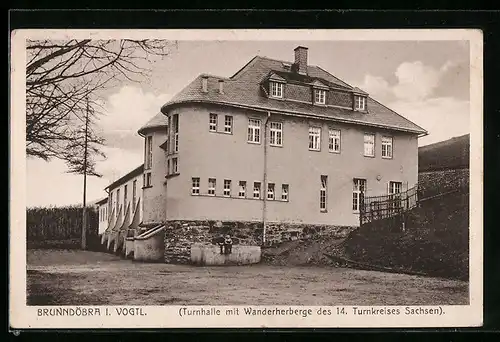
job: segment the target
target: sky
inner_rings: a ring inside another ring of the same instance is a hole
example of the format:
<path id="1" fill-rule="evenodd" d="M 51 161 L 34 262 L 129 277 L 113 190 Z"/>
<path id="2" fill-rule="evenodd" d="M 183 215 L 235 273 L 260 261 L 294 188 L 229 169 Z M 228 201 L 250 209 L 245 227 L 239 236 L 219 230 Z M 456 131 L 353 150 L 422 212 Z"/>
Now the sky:
<path id="1" fill-rule="evenodd" d="M 138 83 L 124 82 L 107 91 L 103 100 L 104 113 L 98 122 L 98 128 L 106 140 L 106 145 L 103 149 L 108 158 L 97 162 L 97 171 L 103 174 L 103 178 L 89 177 L 87 181 L 87 200 L 91 201 L 106 197 L 104 187 L 143 163 L 143 140 L 136 131 L 159 111 L 160 107 L 201 73 L 230 77 L 256 55 L 293 62 L 294 56 L 293 49 L 299 45 L 308 47 L 308 64 L 319 66 L 353 86 L 359 87 L 375 99 L 427 130 L 429 135 L 419 139 L 419 146 L 425 145 L 469 133 L 469 79 L 470 75 L 469 56 L 469 45 L 467 41 L 317 41 L 171 41 L 168 56 L 155 59 L 151 66 L 153 71 L 152 76 Z M 27 158 L 27 206 L 58 206 L 82 203 L 83 179 L 81 175 L 66 174 L 66 165 L 58 160 L 46 161 Z"/>

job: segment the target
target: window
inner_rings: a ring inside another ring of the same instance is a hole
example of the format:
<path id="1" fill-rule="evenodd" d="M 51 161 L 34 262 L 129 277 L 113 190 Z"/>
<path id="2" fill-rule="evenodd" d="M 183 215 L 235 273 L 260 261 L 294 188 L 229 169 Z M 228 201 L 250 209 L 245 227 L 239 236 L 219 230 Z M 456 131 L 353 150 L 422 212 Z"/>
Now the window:
<path id="1" fill-rule="evenodd" d="M 366 106 L 366 98 L 362 96 L 354 96 L 354 108 L 355 110 L 364 111 Z"/>
<path id="2" fill-rule="evenodd" d="M 391 181 L 390 183 L 389 181 L 389 195 L 397 194 L 401 193 L 402 185 L 402 183 L 400 182 Z"/>
<path id="3" fill-rule="evenodd" d="M 167 135 L 167 154 L 171 152 L 171 126 L 171 117 L 169 114 L 168 118 Z"/>
<path id="4" fill-rule="evenodd" d="M 128 205 L 127 199 L 128 187 L 126 184 L 124 187 L 124 212 L 127 208 L 127 203 Z"/>
<path id="5" fill-rule="evenodd" d="M 148 136 L 146 137 L 145 146 L 145 169 L 151 169 L 152 165 L 152 136 Z"/>
<path id="6" fill-rule="evenodd" d="M 382 139 L 382 158 L 384 158 L 391 159 L 393 154 L 393 138 L 391 137 L 383 136 Z"/>
<path id="7" fill-rule="evenodd" d="M 275 198 L 275 184 L 273 183 L 268 183 L 267 192 L 267 199 L 270 200 L 274 200 Z"/>
<path id="8" fill-rule="evenodd" d="M 170 175 L 170 159 L 168 159 L 167 162 L 167 175 Z"/>
<path id="9" fill-rule="evenodd" d="M 147 173 L 145 173 L 143 177 L 143 181 L 144 187 L 150 187 L 151 185 L 151 173 L 149 172 Z"/>
<path id="10" fill-rule="evenodd" d="M 232 133 L 233 119 L 233 117 L 228 115 L 225 116 L 224 125 L 224 132 L 229 134 Z"/>
<path id="11" fill-rule="evenodd" d="M 174 141 L 174 152 L 177 153 L 179 149 L 179 119 L 178 121 L 179 116 L 178 114 L 174 114 L 173 117 L 173 123 Z"/>
<path id="12" fill-rule="evenodd" d="M 375 142 L 375 135 L 373 134 L 365 134 L 364 137 L 364 156 L 373 157 L 375 156 L 375 150 L 374 146 Z"/>
<path id="13" fill-rule="evenodd" d="M 274 82 L 270 82 L 270 93 L 272 97 L 282 98 L 283 96 L 283 83 Z"/>
<path id="14" fill-rule="evenodd" d="M 248 130 L 248 142 L 253 143 L 260 143 L 260 131 L 261 121 L 258 119 L 249 119 Z"/>
<path id="15" fill-rule="evenodd" d="M 116 203 L 116 212 L 118 216 L 119 209 L 120 205 L 119 207 L 120 193 L 120 189 L 117 190 Z"/>
<path id="16" fill-rule="evenodd" d="M 358 212 L 359 212 L 360 208 L 360 206 L 363 202 L 366 190 L 366 181 L 367 180 L 363 179 L 354 178 L 353 181 L 353 200 L 352 207 L 353 211 Z"/>
<path id="17" fill-rule="evenodd" d="M 194 177 L 192 179 L 192 195 L 199 195 L 200 193 L 200 178 Z"/>
<path id="18" fill-rule="evenodd" d="M 320 198 L 320 211 L 325 212 L 327 211 L 327 176 L 325 175 L 321 175 L 320 181 L 321 179 Z"/>
<path id="19" fill-rule="evenodd" d="M 317 127 L 310 127 L 309 130 L 309 150 L 313 150 L 318 151 L 320 150 L 321 132 L 321 128 Z"/>
<path id="20" fill-rule="evenodd" d="M 218 116 L 217 114 L 212 114 L 212 112 L 209 116 L 209 131 L 213 132 L 217 132 L 217 128 Z"/>
<path id="21" fill-rule="evenodd" d="M 282 184 L 282 190 L 281 197 L 282 201 L 288 201 L 289 185 L 287 184 Z"/>
<path id="22" fill-rule="evenodd" d="M 216 180 L 215 178 L 209 178 L 208 181 L 208 195 L 210 195 L 215 196 Z"/>
<path id="23" fill-rule="evenodd" d="M 113 204 L 113 192 L 110 192 L 109 204 L 110 210 L 112 210 Z"/>
<path id="24" fill-rule="evenodd" d="M 315 95 L 314 97 L 315 101 L 313 101 L 317 104 L 325 104 L 326 95 L 326 91 L 324 90 L 319 89 L 315 89 L 314 94 Z"/>
<path id="25" fill-rule="evenodd" d="M 261 183 L 259 182 L 254 182 L 253 191 L 253 198 L 258 199 L 260 199 L 261 185 Z"/>
<path id="26" fill-rule="evenodd" d="M 393 181 L 389 182 L 389 195 L 392 195 L 401 193 L 402 182 L 391 182 Z"/>
<path id="27" fill-rule="evenodd" d="M 224 184 L 223 195 L 227 197 L 230 197 L 231 195 L 231 180 L 224 180 Z"/>
<path id="28" fill-rule="evenodd" d="M 329 152 L 340 153 L 340 145 L 341 135 L 340 130 L 329 129 Z"/>
<path id="29" fill-rule="evenodd" d="M 246 196 L 246 181 L 240 181 L 239 184 L 239 191 L 238 196 L 241 198 L 245 198 Z"/>
<path id="30" fill-rule="evenodd" d="M 173 174 L 177 174 L 178 172 L 178 159 L 176 158 L 172 158 L 172 172 Z"/>
<path id="31" fill-rule="evenodd" d="M 400 182 L 390 181 L 389 184 L 388 195 L 389 193 L 389 207 L 394 210 L 402 207 L 401 199 L 402 183 Z"/>
<path id="32" fill-rule="evenodd" d="M 270 125 L 270 145 L 275 146 L 282 146 L 282 123 L 280 122 L 271 122 Z"/>
<path id="33" fill-rule="evenodd" d="M 132 197 L 133 195 L 132 203 L 133 207 L 132 210 L 135 210 L 136 203 L 137 203 L 136 201 L 137 197 L 136 199 L 137 193 L 137 180 L 134 180 L 133 183 L 133 192 Z"/>

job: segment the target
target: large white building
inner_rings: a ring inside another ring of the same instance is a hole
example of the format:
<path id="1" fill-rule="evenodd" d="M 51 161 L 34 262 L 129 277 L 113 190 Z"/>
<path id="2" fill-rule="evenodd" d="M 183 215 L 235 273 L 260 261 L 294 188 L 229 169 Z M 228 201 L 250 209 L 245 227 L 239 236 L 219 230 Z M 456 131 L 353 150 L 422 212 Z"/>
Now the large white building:
<path id="1" fill-rule="evenodd" d="M 161 112 L 138 131 L 144 138 L 144 165 L 108 186 L 109 195 L 108 210 L 112 217 L 121 218 L 130 210 L 141 210 L 135 207 L 138 199 L 142 199 L 141 222 L 143 226 L 165 224 L 165 261 L 176 261 L 179 254 L 185 254 L 189 241 L 208 241 L 219 231 L 230 231 L 240 243 L 255 244 L 280 242 L 293 232 L 305 237 L 315 232 L 347 230 L 359 225 L 359 207 L 363 196 L 395 194 L 416 185 L 418 173 L 418 138 L 428 133 L 422 128 L 373 99 L 364 91 L 348 84 L 318 66 L 308 65 L 308 48 L 299 46 L 294 51 L 294 62 L 287 62 L 256 56 L 229 78 L 201 74 L 161 108 Z"/>

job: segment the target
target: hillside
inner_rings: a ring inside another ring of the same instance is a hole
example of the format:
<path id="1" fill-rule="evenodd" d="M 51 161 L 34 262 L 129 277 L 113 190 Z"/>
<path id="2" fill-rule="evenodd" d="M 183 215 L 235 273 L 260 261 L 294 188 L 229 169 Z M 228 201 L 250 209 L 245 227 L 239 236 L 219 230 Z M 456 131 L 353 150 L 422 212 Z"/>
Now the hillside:
<path id="1" fill-rule="evenodd" d="M 469 167 L 469 157 L 470 135 L 468 134 L 462 136 L 451 138 L 451 139 L 428 145 L 420 147 L 418 152 L 419 166 L 419 172 L 435 170 L 467 168 Z"/>
<path id="2" fill-rule="evenodd" d="M 459 179 L 463 185 L 454 192 L 449 192 L 437 197 L 432 197 L 421 202 L 419 206 L 407 214 L 405 231 L 395 231 L 390 229 L 390 225 L 381 220 L 369 223 L 350 234 L 344 244 L 343 256 L 349 259 L 381 266 L 420 272 L 433 276 L 468 280 L 469 246 L 469 211 L 468 170 L 448 170 L 422 173 L 421 183 L 429 182 L 433 186 L 440 182 L 447 182 L 451 179 Z"/>
<path id="3" fill-rule="evenodd" d="M 468 260 L 469 224 L 469 194 L 468 189 L 469 173 L 467 169 L 420 172 L 418 181 L 430 196 L 422 201 L 420 206 L 411 211 L 406 219 L 407 225 L 405 231 L 395 231 L 383 220 L 372 222 L 352 232 L 345 240 L 327 236 L 312 240 L 301 240 L 286 242 L 272 248 L 263 249 L 263 263 L 275 265 L 293 265 L 350 266 L 347 261 L 352 261 L 373 267 L 388 268 L 405 272 L 410 272 L 432 276 L 467 280 L 469 276 Z M 324 254 L 337 257 L 334 261 Z M 456 192 L 448 191 L 456 185 Z M 443 195 L 435 197 L 436 193 Z"/>

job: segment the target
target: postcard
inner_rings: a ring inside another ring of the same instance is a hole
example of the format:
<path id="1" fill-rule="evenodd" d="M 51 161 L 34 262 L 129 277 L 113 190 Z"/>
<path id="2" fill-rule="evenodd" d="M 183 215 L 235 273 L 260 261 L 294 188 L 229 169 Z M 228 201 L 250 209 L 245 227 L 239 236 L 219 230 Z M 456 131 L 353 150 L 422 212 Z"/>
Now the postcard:
<path id="1" fill-rule="evenodd" d="M 483 94 L 482 31 L 469 29 L 350 30 L 13 30 L 11 34 L 10 195 L 10 329 L 269 327 L 361 328 L 412 327 L 476 327 L 483 322 L 482 121 Z"/>

